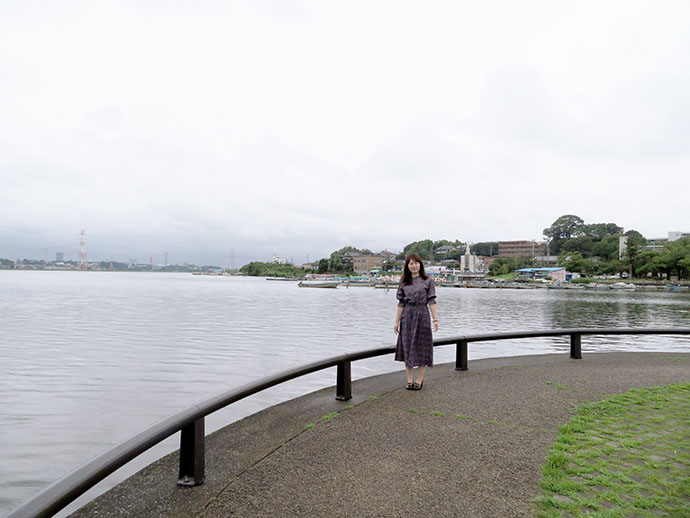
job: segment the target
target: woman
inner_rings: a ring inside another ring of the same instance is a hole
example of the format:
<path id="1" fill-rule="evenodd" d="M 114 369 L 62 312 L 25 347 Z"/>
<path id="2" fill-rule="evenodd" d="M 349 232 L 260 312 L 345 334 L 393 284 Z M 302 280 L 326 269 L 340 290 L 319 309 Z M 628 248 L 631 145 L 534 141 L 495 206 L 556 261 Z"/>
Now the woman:
<path id="1" fill-rule="evenodd" d="M 407 374 L 407 390 L 422 390 L 425 368 L 433 365 L 433 343 L 429 313 L 430 308 L 433 316 L 433 323 L 434 331 L 438 331 L 438 321 L 434 281 L 425 273 L 421 257 L 417 254 L 411 254 L 406 257 L 402 276 L 397 292 L 398 304 L 394 331 L 398 336 L 396 348 L 395 360 L 405 362 Z M 413 367 L 418 367 L 417 379 L 413 382 Z"/>

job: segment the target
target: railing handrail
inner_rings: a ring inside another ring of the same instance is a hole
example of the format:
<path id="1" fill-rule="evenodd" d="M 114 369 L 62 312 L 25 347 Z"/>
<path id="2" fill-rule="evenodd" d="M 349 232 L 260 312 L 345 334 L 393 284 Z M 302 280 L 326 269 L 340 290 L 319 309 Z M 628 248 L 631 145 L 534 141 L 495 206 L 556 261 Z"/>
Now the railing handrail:
<path id="1" fill-rule="evenodd" d="M 177 432 L 182 431 L 181 457 L 184 453 L 185 430 L 195 446 L 201 441 L 201 453 L 203 457 L 203 419 L 212 413 L 246 397 L 284 382 L 334 366 L 338 366 L 337 399 L 350 399 L 350 365 L 352 361 L 376 357 L 394 352 L 395 346 L 387 346 L 351 353 L 346 353 L 286 370 L 208 398 L 177 413 L 143 430 L 111 448 L 49 486 L 10 514 L 7 518 L 22 518 L 51 516 L 66 506 L 100 481 L 145 451 Z M 677 335 L 690 335 L 690 328 L 581 328 L 523 331 L 464 335 L 434 340 L 434 346 L 457 344 L 456 370 L 467 370 L 467 343 L 471 342 L 542 337 L 571 336 L 571 357 L 579 358 L 580 336 L 585 335 L 649 335 L 654 334 Z M 203 458 L 201 462 L 201 479 L 195 483 L 182 485 L 195 485 L 203 480 Z M 195 429 L 189 428 L 200 422 L 202 426 Z M 195 435 L 194 430 L 200 431 L 201 438 Z"/>
<path id="2" fill-rule="evenodd" d="M 690 334 L 690 328 L 561 328 L 563 329 L 545 330 L 534 330 L 507 332 L 478 334 L 468 335 L 461 335 L 454 337 L 434 340 L 434 345 L 438 346 L 454 344 L 460 341 L 474 342 L 511 339 L 516 339 L 540 337 L 548 337 L 563 336 L 575 334 L 584 335 L 638 335 L 661 334 L 678 334 L 683 335 Z"/>

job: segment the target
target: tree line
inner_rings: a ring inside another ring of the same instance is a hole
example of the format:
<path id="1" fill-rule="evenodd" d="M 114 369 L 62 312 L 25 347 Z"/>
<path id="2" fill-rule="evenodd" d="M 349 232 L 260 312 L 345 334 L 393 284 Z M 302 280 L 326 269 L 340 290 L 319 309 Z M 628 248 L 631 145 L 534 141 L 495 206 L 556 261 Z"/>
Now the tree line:
<path id="1" fill-rule="evenodd" d="M 543 234 L 548 240 L 550 252 L 558 257 L 558 265 L 565 267 L 568 271 L 581 273 L 587 276 L 625 274 L 635 278 L 652 277 L 670 279 L 674 274 L 680 279 L 690 277 L 690 237 L 656 244 L 648 240 L 637 230 L 626 230 L 613 223 L 586 224 L 582 219 L 574 215 L 565 215 L 560 217 L 549 227 L 543 230 Z M 625 237 L 625 243 L 621 250 L 620 237 Z"/>
<path id="2" fill-rule="evenodd" d="M 578 216 L 567 214 L 558 218 L 548 227 L 543 230 L 547 245 L 547 255 L 558 256 L 556 265 L 587 276 L 604 275 L 625 275 L 638 278 L 647 277 L 670 279 L 674 275 L 681 279 L 690 277 L 690 237 L 655 245 L 636 230 L 627 230 L 614 223 L 598 223 L 588 224 Z M 459 240 L 438 240 L 424 239 L 407 244 L 397 256 L 383 265 L 384 270 L 398 270 L 408 254 L 417 253 L 427 262 L 455 261 L 459 264 L 466 248 L 466 243 Z M 372 254 L 370 250 L 346 246 L 319 260 L 316 269 L 317 273 L 353 274 L 353 265 L 347 253 Z M 521 268 L 543 266 L 547 264 L 532 257 L 498 257 L 489 265 L 489 274 L 494 275 L 507 274 Z M 248 275 L 287 276 L 304 276 L 304 270 L 291 265 L 277 265 L 253 262 L 239 270 Z M 470 250 L 472 254 L 481 256 L 498 256 L 498 241 L 487 241 L 472 244 Z M 625 237 L 625 246 L 620 254 L 620 237 Z"/>

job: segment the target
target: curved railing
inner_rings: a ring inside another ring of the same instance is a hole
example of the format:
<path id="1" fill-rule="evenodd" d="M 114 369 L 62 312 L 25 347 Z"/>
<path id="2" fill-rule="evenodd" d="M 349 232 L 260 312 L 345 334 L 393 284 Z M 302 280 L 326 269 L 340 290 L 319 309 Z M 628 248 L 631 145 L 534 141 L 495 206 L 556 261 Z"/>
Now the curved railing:
<path id="1" fill-rule="evenodd" d="M 194 486 L 203 483 L 205 468 L 205 417 L 212 413 L 246 397 L 276 385 L 326 368 L 337 367 L 336 382 L 336 400 L 351 400 L 351 362 L 392 353 L 396 348 L 391 346 L 367 350 L 355 353 L 347 353 L 284 371 L 228 391 L 200 402 L 142 431 L 97 457 L 51 485 L 12 513 L 7 518 L 27 518 L 52 516 L 107 476 L 145 451 L 181 430 L 179 475 L 178 486 Z M 580 328 L 533 331 L 509 332 L 465 335 L 435 340 L 434 346 L 456 345 L 456 370 L 467 370 L 467 355 L 468 343 L 472 342 L 545 337 L 570 336 L 570 358 L 581 359 L 581 336 L 589 335 L 690 335 L 690 328 Z"/>

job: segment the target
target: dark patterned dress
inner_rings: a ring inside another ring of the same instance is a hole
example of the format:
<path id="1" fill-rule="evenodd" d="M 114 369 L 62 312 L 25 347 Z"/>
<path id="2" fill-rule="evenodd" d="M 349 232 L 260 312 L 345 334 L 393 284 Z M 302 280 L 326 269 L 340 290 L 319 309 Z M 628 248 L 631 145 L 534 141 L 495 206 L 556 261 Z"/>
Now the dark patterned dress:
<path id="1" fill-rule="evenodd" d="M 401 283 L 397 291 L 398 306 L 404 307 L 399 325 L 399 331 L 396 349 L 395 360 L 405 362 L 406 367 L 433 366 L 433 340 L 428 305 L 436 303 L 435 285 L 431 276 L 425 280 L 419 276 L 414 278 L 411 285 L 405 285 Z"/>

